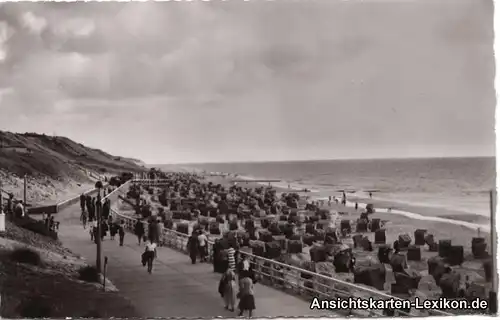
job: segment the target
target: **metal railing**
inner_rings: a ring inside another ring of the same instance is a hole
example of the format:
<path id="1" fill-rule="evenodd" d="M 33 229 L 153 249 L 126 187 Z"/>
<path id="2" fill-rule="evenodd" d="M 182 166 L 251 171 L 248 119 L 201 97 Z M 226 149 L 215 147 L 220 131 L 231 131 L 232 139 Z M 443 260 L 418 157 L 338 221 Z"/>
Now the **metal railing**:
<path id="1" fill-rule="evenodd" d="M 128 181 L 131 181 L 133 183 L 142 184 L 148 186 L 163 186 L 166 184 L 170 182 L 170 180 L 166 179 L 153 179 L 155 180 L 147 179 L 135 179 L 131 180 Z"/>
<path id="2" fill-rule="evenodd" d="M 378 300 L 405 300 L 364 286 L 344 281 L 325 275 L 254 255 L 251 253 L 240 250 L 239 252 L 241 256 L 247 256 L 253 265 L 256 272 L 261 278 L 263 284 L 277 288 L 288 293 L 310 299 L 314 297 L 321 299 L 371 298 Z M 163 244 L 171 248 L 187 253 L 187 244 L 189 235 L 165 228 L 162 237 Z M 389 310 L 394 312 L 394 316 L 452 316 L 453 314 L 439 310 L 428 309 L 430 310 L 420 311 L 413 310 L 408 313 L 402 310 Z M 137 219 L 118 213 L 115 209 L 110 209 L 113 217 L 123 220 L 127 229 L 133 233 Z M 367 316 L 386 316 L 383 310 L 377 309 L 365 310 L 367 309 L 359 310 L 351 309 L 346 312 L 350 315 Z M 214 241 L 208 240 L 208 248 L 210 256 L 210 261 L 213 261 L 213 249 Z M 142 179 L 128 181 L 134 183 L 140 183 L 147 181 Z M 147 235 L 148 223 L 143 222 Z M 129 184 L 127 183 L 116 189 L 115 192 Z M 112 193 L 105 198 L 108 198 L 114 194 Z"/>

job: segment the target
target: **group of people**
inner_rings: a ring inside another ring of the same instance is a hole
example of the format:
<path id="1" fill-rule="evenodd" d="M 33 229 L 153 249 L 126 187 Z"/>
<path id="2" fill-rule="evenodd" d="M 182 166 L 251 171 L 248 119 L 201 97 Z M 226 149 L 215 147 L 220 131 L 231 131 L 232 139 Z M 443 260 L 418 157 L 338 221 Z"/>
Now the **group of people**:
<path id="1" fill-rule="evenodd" d="M 107 220 L 101 220 L 100 230 L 101 232 L 100 237 L 103 242 L 109 231 L 111 240 L 114 240 L 117 233 L 119 237 L 119 245 L 123 246 L 124 242 L 125 232 L 125 226 L 124 221 L 113 221 L 113 219 L 110 215 Z M 90 235 L 91 241 L 97 242 L 99 235 L 98 221 L 93 219 L 90 223 L 89 233 Z"/>
<path id="2" fill-rule="evenodd" d="M 257 278 L 250 262 L 247 257 L 244 257 L 237 267 L 233 266 L 233 263 L 229 263 L 227 269 L 223 274 L 219 282 L 219 293 L 224 301 L 225 309 L 234 313 L 237 299 L 239 299 L 238 307 L 239 311 L 239 316 L 242 316 L 246 310 L 251 318 L 254 309 L 255 311 L 254 285 L 257 281 Z M 228 254 L 232 254 L 234 259 L 234 248 L 230 248 L 233 252 L 228 252 Z"/>
<path id="3" fill-rule="evenodd" d="M 16 218 L 23 218 L 25 215 L 25 209 L 23 201 L 14 199 L 14 195 L 10 192 L 5 205 L 3 209 L 7 215 Z M 0 207 L 4 205 L 3 203 L 0 203 Z"/>
<path id="4" fill-rule="evenodd" d="M 59 222 L 55 221 L 55 220 L 53 215 L 49 213 L 48 215 L 42 214 L 42 219 L 44 222 L 45 228 L 48 230 L 55 232 L 57 232 L 59 228 Z"/>
<path id="5" fill-rule="evenodd" d="M 109 199 L 106 199 L 102 205 L 98 198 L 89 195 L 81 194 L 80 197 L 81 219 L 85 229 L 88 221 L 90 223 L 97 220 L 97 210 L 100 210 L 102 219 L 105 220 L 109 218 L 111 210 L 111 204 Z"/>
<path id="6" fill-rule="evenodd" d="M 206 231 L 202 229 L 195 229 L 192 233 L 188 240 L 187 246 L 191 260 L 192 264 L 195 264 L 198 256 L 199 256 L 201 262 L 205 262 L 207 260 L 208 252 L 207 248 L 208 246 L 208 239 Z"/>
<path id="7" fill-rule="evenodd" d="M 119 234 L 119 245 L 123 247 L 125 234 L 125 226 L 124 221 L 113 221 L 113 218 L 110 214 L 110 208 L 111 204 L 109 199 L 105 200 L 101 208 L 101 201 L 95 197 L 83 194 L 80 197 L 80 202 L 81 214 L 80 219 L 83 225 L 83 228 L 86 229 L 88 223 L 90 225 L 89 232 L 91 241 L 98 243 L 97 242 L 99 236 L 102 242 L 110 231 L 110 239 L 114 240 L 116 235 Z M 96 214 L 96 210 L 102 210 L 101 214 L 100 229 L 98 226 L 99 222 Z M 99 235 L 99 228 L 101 233 Z"/>

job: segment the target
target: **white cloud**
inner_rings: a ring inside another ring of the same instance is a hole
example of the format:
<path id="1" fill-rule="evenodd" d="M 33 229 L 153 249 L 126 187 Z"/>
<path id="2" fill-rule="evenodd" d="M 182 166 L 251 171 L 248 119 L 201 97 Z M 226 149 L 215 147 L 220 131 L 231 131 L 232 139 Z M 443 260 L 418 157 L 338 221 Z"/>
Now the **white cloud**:
<path id="1" fill-rule="evenodd" d="M 69 37 L 87 37 L 91 35 L 96 29 L 95 23 L 91 19 L 81 18 L 71 18 L 73 19 L 64 20 L 54 26 L 54 31 L 58 36 Z"/>
<path id="2" fill-rule="evenodd" d="M 21 18 L 21 22 L 24 27 L 30 30 L 31 33 L 36 35 L 40 35 L 46 28 L 48 24 L 46 19 L 42 17 L 36 15 L 29 11 L 22 14 Z"/>
<path id="3" fill-rule="evenodd" d="M 8 49 L 7 42 L 14 33 L 14 30 L 11 28 L 9 26 L 6 22 L 0 21 L 0 62 L 3 62 L 7 57 L 7 51 Z"/>

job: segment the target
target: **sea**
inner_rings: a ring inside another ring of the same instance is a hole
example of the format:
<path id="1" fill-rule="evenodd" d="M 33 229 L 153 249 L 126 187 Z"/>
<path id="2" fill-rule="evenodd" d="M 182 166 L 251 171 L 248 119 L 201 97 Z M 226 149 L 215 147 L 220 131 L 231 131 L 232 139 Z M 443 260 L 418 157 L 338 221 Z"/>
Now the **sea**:
<path id="1" fill-rule="evenodd" d="M 490 218 L 490 196 L 489 191 L 495 188 L 495 157 L 482 157 L 480 158 L 430 158 L 406 159 L 337 160 L 299 161 L 234 163 L 216 163 L 176 165 L 184 170 L 231 173 L 238 174 L 240 179 L 281 180 L 281 182 L 271 184 L 279 187 L 311 190 L 311 196 L 321 199 L 330 196 L 340 196 L 340 190 L 349 190 L 348 195 L 367 198 L 371 190 L 373 199 L 391 201 L 399 204 L 411 206 L 413 211 L 426 211 L 443 209 L 467 216 L 470 223 L 470 216 L 476 216 L 481 223 Z M 172 166 L 160 166 L 168 170 Z M 410 213 L 418 216 L 419 212 L 412 212 Z"/>

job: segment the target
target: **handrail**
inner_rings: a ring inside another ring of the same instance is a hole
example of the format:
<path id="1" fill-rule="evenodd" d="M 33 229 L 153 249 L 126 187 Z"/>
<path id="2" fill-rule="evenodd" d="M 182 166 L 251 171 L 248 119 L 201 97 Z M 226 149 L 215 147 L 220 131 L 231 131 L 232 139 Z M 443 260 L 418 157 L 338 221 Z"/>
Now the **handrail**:
<path id="1" fill-rule="evenodd" d="M 58 212 L 76 203 L 80 200 L 80 196 L 82 195 L 78 195 L 76 196 L 59 203 L 57 203 L 57 212 Z M 83 193 L 85 195 L 89 195 L 94 193 L 98 191 L 98 189 L 97 188 L 93 188 L 88 190 Z M 108 184 L 104 184 L 103 187 L 104 188 L 108 187 L 110 185 Z"/>
<path id="2" fill-rule="evenodd" d="M 131 180 L 128 180 L 117 188 L 113 190 L 113 191 L 109 193 L 101 199 L 101 203 L 104 204 L 105 200 L 118 193 L 119 190 L 123 187 L 124 187 L 128 186 L 131 182 Z"/>
<path id="3" fill-rule="evenodd" d="M 292 270 L 300 274 L 306 274 L 312 277 L 313 285 L 326 287 L 326 291 L 333 291 L 333 296 L 338 295 L 345 297 L 354 297 L 359 296 L 363 293 L 372 297 L 376 297 L 380 299 L 391 299 L 403 301 L 403 299 L 372 289 L 356 284 L 351 283 L 317 273 L 273 260 L 257 256 L 241 250 L 240 254 L 248 256 L 255 264 L 259 266 L 258 270 L 266 277 L 279 278 L 278 281 L 290 283 L 290 281 L 282 277 L 277 277 L 263 272 L 259 269 L 265 268 L 273 270 L 278 269 Z M 164 228 L 163 239 L 169 239 L 170 244 L 174 243 L 176 248 L 180 243 L 180 250 L 186 252 L 186 245 L 189 235 L 170 229 Z M 138 219 L 121 214 L 111 208 L 111 212 L 114 216 L 124 220 L 127 228 L 133 232 L 134 226 Z M 298 285 L 291 285 L 302 288 L 309 291 L 313 290 L 316 295 L 331 297 L 332 293 L 326 293 L 314 288 L 308 288 Z M 430 314 L 428 315 L 451 316 L 454 314 L 439 310 L 430 309 L 426 311 Z M 208 239 L 209 251 L 211 254 L 214 242 Z M 380 316 L 384 316 L 382 312 L 370 310 L 370 314 L 375 314 Z M 146 181 L 146 179 L 136 179 L 129 181 L 133 183 Z M 348 291 L 335 288 L 335 285 L 348 288 Z M 410 315 L 398 309 L 398 314 L 403 315 Z M 115 190 L 114 193 L 126 185 L 125 184 Z M 329 285 L 321 284 L 320 281 L 331 284 Z M 143 222 L 147 230 L 148 224 L 149 223 Z M 271 265 L 267 267 L 263 267 L 264 264 Z"/>

